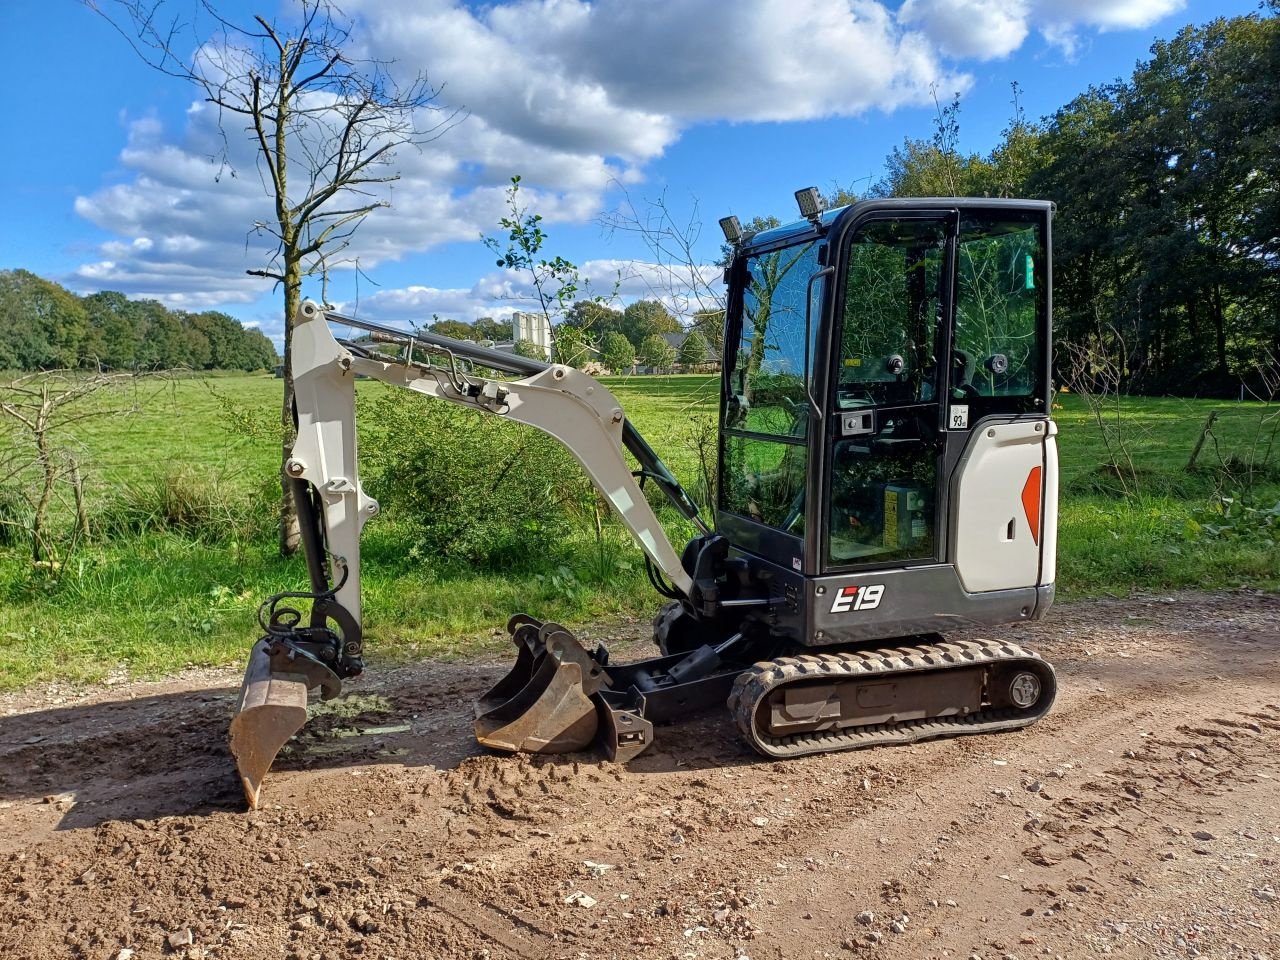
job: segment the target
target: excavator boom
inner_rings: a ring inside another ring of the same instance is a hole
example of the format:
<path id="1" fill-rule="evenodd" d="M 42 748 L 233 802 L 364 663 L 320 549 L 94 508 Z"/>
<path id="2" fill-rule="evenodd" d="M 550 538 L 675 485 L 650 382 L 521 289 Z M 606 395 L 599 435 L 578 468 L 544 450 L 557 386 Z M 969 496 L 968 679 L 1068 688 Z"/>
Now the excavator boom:
<path id="1" fill-rule="evenodd" d="M 250 807 L 257 805 L 263 778 L 281 747 L 306 723 L 307 690 L 319 688 L 324 699 L 337 695 L 343 682 L 363 670 L 360 583 L 360 536 L 364 524 L 380 510 L 358 481 L 355 381 L 358 375 L 538 428 L 558 440 L 572 453 L 674 594 L 689 599 L 696 591 L 623 454 L 625 448 L 639 461 L 641 477 L 652 480 L 686 517 L 700 524 L 696 506 L 634 428 L 611 393 L 587 374 L 566 366 L 540 362 L 429 334 L 414 334 L 336 314 L 306 300 L 295 318 L 291 340 L 298 435 L 286 467 L 298 513 L 312 589 L 269 598 L 258 615 L 265 634 L 253 649 L 231 729 L 231 746 Z M 503 749 L 532 749 L 534 744 L 561 749 L 583 737 L 566 733 L 575 724 L 590 743 L 596 732 L 595 710 L 576 675 L 579 664 L 546 657 L 541 645 L 536 656 L 547 664 L 537 676 L 521 667 L 512 673 L 524 688 L 520 721 L 529 731 L 516 742 L 489 713 L 476 721 L 480 741 Z M 359 328 L 372 335 L 367 344 L 338 342 L 329 324 Z M 477 364 L 520 377 L 503 381 L 474 373 Z M 567 687 L 579 698 L 576 714 L 554 698 Z M 400 357 L 377 353 L 373 343 L 397 345 Z M 292 604 L 310 602 L 308 616 Z"/>

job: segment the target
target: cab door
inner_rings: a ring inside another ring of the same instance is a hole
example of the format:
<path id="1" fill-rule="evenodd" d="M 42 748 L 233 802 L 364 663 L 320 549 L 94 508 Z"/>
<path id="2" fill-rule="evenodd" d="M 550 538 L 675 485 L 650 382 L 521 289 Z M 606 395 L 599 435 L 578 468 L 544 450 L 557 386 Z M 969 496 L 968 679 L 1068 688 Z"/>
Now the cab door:
<path id="1" fill-rule="evenodd" d="M 957 230 L 954 299 L 946 411 L 946 465 L 950 520 L 946 555 L 967 592 L 986 592 L 1053 583 L 1056 544 L 1057 455 L 1054 425 L 1049 418 L 1050 320 L 1049 209 L 996 207 L 962 208 Z"/>
<path id="2" fill-rule="evenodd" d="M 841 252 L 841 268 L 836 281 L 826 442 L 826 516 L 822 550 L 822 570 L 831 573 L 938 563 L 945 555 L 946 524 L 944 471 L 947 437 L 943 419 L 949 370 L 938 358 L 948 356 L 955 233 L 958 220 L 955 210 L 905 215 L 884 212 L 859 221 Z"/>

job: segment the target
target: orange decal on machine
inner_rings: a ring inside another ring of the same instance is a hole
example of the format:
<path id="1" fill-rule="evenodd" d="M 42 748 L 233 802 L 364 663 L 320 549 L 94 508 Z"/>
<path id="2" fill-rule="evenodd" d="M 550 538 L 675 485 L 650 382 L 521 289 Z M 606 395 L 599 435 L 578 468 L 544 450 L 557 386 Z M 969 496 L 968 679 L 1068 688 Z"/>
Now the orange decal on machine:
<path id="1" fill-rule="evenodd" d="M 1038 545 L 1039 539 L 1041 516 L 1041 490 L 1042 466 L 1032 468 L 1022 490 L 1021 499 L 1034 543 Z"/>

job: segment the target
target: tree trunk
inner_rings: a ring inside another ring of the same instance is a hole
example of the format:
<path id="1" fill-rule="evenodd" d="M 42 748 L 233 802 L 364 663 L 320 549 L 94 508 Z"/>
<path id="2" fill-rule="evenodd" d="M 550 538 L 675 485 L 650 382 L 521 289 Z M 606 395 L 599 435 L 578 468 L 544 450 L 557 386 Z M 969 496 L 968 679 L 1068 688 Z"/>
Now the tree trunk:
<path id="1" fill-rule="evenodd" d="M 1214 321 L 1217 368 L 1220 377 L 1225 381 L 1229 376 L 1229 370 L 1227 354 L 1227 342 L 1225 304 L 1220 283 L 1215 283 L 1211 292 L 1211 305 Z"/>
<path id="2" fill-rule="evenodd" d="M 83 481 L 77 458 L 69 457 L 68 462 L 69 477 L 72 484 L 74 498 L 76 518 L 76 531 L 79 537 L 86 539 L 89 537 L 90 527 L 84 496 Z"/>
<path id="3" fill-rule="evenodd" d="M 35 439 L 37 446 L 37 454 L 42 473 L 42 483 L 40 495 L 34 511 L 32 523 L 32 557 L 34 562 L 38 563 L 43 559 L 46 547 L 44 533 L 48 510 L 56 481 L 56 470 L 49 445 L 47 433 L 49 428 L 48 415 L 49 404 L 47 387 L 43 393 L 42 408 L 36 419 Z"/>
<path id="4" fill-rule="evenodd" d="M 302 266 L 299 250 L 301 239 L 288 201 L 287 120 L 292 107 L 292 94 L 288 79 L 289 44 L 280 48 L 280 83 L 275 96 L 275 200 L 284 264 L 284 324 L 283 391 L 281 415 L 281 443 L 282 453 L 280 473 L 282 495 L 279 522 L 279 548 L 282 556 L 290 557 L 298 550 L 300 543 L 299 521 L 285 465 L 290 458 L 296 435 L 294 404 L 294 382 L 292 366 L 292 335 L 294 320 L 301 300 Z"/>
<path id="5" fill-rule="evenodd" d="M 282 455 L 280 471 L 282 495 L 279 523 L 279 548 L 282 556 L 291 556 L 297 551 L 300 541 L 298 518 L 285 465 L 290 457 L 296 437 L 296 426 L 294 418 L 294 381 L 292 367 L 292 334 L 294 319 L 301 300 L 301 265 L 286 253 L 285 312 L 285 329 L 283 367 L 283 394 L 281 414 L 281 445 Z"/>

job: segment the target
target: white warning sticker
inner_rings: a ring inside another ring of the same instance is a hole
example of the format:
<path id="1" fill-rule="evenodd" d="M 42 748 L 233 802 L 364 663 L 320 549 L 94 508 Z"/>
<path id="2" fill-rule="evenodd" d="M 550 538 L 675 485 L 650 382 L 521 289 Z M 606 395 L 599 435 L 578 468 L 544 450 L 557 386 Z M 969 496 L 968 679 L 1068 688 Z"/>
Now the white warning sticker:
<path id="1" fill-rule="evenodd" d="M 951 405 L 949 409 L 949 428 L 954 430 L 959 429 L 967 429 L 969 420 L 969 405 Z"/>

